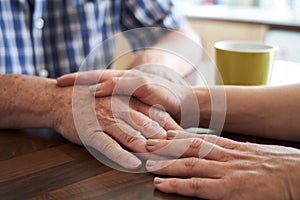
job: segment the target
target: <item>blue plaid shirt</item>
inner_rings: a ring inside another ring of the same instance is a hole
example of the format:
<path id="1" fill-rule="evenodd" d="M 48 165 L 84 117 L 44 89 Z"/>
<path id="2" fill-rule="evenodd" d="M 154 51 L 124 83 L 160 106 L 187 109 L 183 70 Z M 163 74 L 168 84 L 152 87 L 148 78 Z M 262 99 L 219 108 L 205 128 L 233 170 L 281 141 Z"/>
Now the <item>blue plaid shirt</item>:
<path id="1" fill-rule="evenodd" d="M 68 73 L 78 71 L 81 64 L 86 57 L 99 43 L 113 36 L 119 32 L 141 27 L 162 27 L 172 29 L 176 29 L 185 25 L 185 20 L 180 16 L 175 15 L 173 5 L 170 0 L 35 0 L 33 5 L 29 0 L 0 0 L 0 74 L 8 73 L 38 75 L 42 76 L 55 77 Z M 110 43 L 105 46 L 101 60 L 111 60 L 114 55 L 114 43 Z M 134 42 L 139 40 L 145 40 L 143 35 L 135 35 L 130 43 L 134 47 Z M 97 68 L 94 64 L 92 68 Z"/>

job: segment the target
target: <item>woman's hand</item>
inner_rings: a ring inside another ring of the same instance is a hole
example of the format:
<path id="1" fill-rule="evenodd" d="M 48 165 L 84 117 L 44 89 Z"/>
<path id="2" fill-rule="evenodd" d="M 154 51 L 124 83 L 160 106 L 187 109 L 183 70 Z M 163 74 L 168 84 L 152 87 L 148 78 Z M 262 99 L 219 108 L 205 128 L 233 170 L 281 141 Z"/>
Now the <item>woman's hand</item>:
<path id="1" fill-rule="evenodd" d="M 121 95 L 132 96 L 137 98 L 144 103 L 166 111 L 171 114 L 174 119 L 178 122 L 182 122 L 181 117 L 188 121 L 186 124 L 194 119 L 199 118 L 198 101 L 192 89 L 182 79 L 176 78 L 176 83 L 172 81 L 172 82 L 160 76 L 149 73 L 146 73 L 139 70 L 128 70 L 124 71 L 116 70 L 106 70 L 104 71 L 94 71 L 78 73 L 63 76 L 57 80 L 59 86 L 66 86 L 75 84 L 94 84 L 90 87 L 92 93 L 97 97 L 117 96 Z M 198 126 L 198 120 L 197 123 L 190 123 Z M 195 116 L 192 115 L 193 112 Z"/>
<path id="2" fill-rule="evenodd" d="M 159 76 L 148 73 L 144 73 L 140 71 L 135 70 L 131 70 L 126 73 L 122 76 L 118 77 L 113 77 L 110 79 L 94 86 L 93 89 L 95 89 L 94 94 L 97 97 L 104 97 L 114 95 L 122 95 L 133 96 L 137 98 L 144 103 L 158 107 L 165 110 L 171 114 L 175 119 L 179 121 L 180 117 L 181 105 L 184 100 L 189 93 L 192 93 L 192 91 L 182 85 L 177 84 L 169 81 Z"/>
<path id="3" fill-rule="evenodd" d="M 179 178 L 155 178 L 154 183 L 155 187 L 163 192 L 174 193 L 208 199 L 263 199 L 300 199 L 300 193 L 299 189 L 300 181 L 300 150 L 281 146 L 253 144 L 237 142 L 224 138 L 211 135 L 197 135 L 191 134 L 181 131 L 168 131 L 169 140 L 147 140 L 148 150 L 162 155 L 167 155 L 182 158 L 175 160 L 154 161 L 152 160 L 147 161 L 147 169 L 154 174 L 175 176 Z"/>

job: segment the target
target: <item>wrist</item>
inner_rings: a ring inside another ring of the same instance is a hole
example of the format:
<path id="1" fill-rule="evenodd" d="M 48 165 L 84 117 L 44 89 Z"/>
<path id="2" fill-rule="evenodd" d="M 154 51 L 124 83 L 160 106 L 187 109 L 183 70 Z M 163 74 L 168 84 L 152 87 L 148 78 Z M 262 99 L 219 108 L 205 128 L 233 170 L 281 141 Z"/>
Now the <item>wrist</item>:
<path id="1" fill-rule="evenodd" d="M 199 122 L 198 126 L 203 127 L 208 127 L 210 122 L 212 110 L 211 109 L 211 98 L 209 89 L 204 87 L 202 89 L 202 87 L 200 88 L 194 88 L 193 90 L 195 97 L 196 95 L 198 106 L 199 112 L 197 117 L 200 119 Z"/>
<path id="2" fill-rule="evenodd" d="M 60 133 L 65 121 L 72 122 L 73 122 L 72 109 L 73 87 L 61 87 L 57 86 L 57 83 L 50 85 L 48 97 L 49 101 L 49 104 L 51 108 L 50 112 L 46 113 L 46 119 L 45 117 L 48 127 L 55 130 Z"/>
<path id="3" fill-rule="evenodd" d="M 57 100 L 58 89 L 56 80 L 52 79 L 45 79 L 41 81 L 40 81 L 34 90 L 36 95 L 34 98 L 36 99 L 31 111 L 39 120 L 36 128 L 53 128 L 53 121 L 55 118 L 54 114 L 56 109 L 55 104 Z"/>
<path id="4" fill-rule="evenodd" d="M 0 128 L 12 128 L 16 129 L 25 128 L 50 128 L 48 116 L 51 111 L 52 107 L 52 100 L 51 95 L 56 93 L 49 91 L 56 85 L 56 81 L 52 79 L 47 79 L 33 76 L 21 75 L 1 75 L 0 84 L 0 109 L 3 119 L 0 123 Z"/>
<path id="5" fill-rule="evenodd" d="M 189 88 L 188 90 L 182 91 L 181 90 L 182 98 L 182 99 L 179 112 L 180 114 L 179 118 L 180 124 L 183 128 L 197 127 L 201 125 L 203 126 L 209 123 L 210 115 L 210 104 L 209 91 L 204 88 Z"/>

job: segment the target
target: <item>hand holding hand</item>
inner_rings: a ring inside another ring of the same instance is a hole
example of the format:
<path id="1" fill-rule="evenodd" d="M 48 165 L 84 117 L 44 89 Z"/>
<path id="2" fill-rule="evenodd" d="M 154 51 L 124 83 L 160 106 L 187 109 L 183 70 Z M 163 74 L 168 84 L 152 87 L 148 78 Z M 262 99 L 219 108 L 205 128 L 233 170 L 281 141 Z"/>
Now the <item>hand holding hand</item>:
<path id="1" fill-rule="evenodd" d="M 182 122 L 182 118 L 188 123 L 183 123 L 180 125 L 187 126 L 191 124 L 198 126 L 198 122 L 199 114 L 198 101 L 194 93 L 193 89 L 189 87 L 182 79 L 176 78 L 177 82 L 172 82 L 155 74 L 147 73 L 137 70 L 129 70 L 125 71 L 115 70 L 106 70 L 104 71 L 93 71 L 74 74 L 64 76 L 58 79 L 58 85 L 65 86 L 75 83 L 76 77 L 77 79 L 76 83 L 81 84 L 95 84 L 90 88 L 96 97 L 105 97 L 115 95 L 121 95 L 134 96 L 144 103 L 164 110 L 171 114 L 174 119 L 178 122 Z"/>
<path id="2" fill-rule="evenodd" d="M 160 110 L 148 106 L 140 102 L 136 99 L 131 99 L 127 97 L 116 97 L 94 98 L 91 94 L 88 86 L 77 86 L 73 87 L 56 88 L 56 99 L 52 119 L 56 119 L 53 128 L 62 134 L 66 138 L 73 142 L 91 147 L 99 151 L 113 161 L 128 169 L 135 169 L 141 167 L 141 162 L 137 156 L 120 146 L 119 143 L 123 145 L 129 149 L 146 157 L 152 157 L 146 147 L 146 138 L 166 138 L 166 131 L 163 129 L 182 129 L 172 119 L 168 114 Z"/>
<path id="3" fill-rule="evenodd" d="M 148 140 L 148 150 L 162 154 L 182 158 L 175 160 L 155 161 L 151 160 L 147 162 L 147 169 L 155 174 L 164 175 L 176 176 L 181 178 L 155 178 L 154 183 L 155 187 L 164 192 L 171 193 L 175 193 L 188 196 L 193 196 L 206 199 L 228 199 L 232 200 L 247 199 L 300 199 L 300 193 L 298 188 L 300 183 L 300 151 L 296 149 L 280 146 L 254 144 L 237 142 L 224 138 L 211 135 L 195 135 L 180 131 L 172 131 L 168 133 L 169 139 L 175 140 Z"/>

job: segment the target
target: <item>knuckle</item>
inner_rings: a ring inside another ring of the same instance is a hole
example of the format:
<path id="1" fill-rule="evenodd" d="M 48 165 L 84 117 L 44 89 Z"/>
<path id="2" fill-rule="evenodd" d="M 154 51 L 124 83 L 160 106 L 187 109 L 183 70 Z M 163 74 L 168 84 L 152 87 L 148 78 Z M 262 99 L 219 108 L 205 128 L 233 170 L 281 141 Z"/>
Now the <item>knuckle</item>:
<path id="1" fill-rule="evenodd" d="M 201 182 L 196 178 L 191 178 L 188 183 L 190 189 L 193 196 L 197 196 L 200 192 L 201 193 L 202 188 L 201 186 Z"/>
<path id="2" fill-rule="evenodd" d="M 195 170 L 199 162 L 199 159 L 194 157 L 192 157 L 185 159 L 184 164 L 184 165 L 187 169 L 188 172 L 191 172 Z"/>
<path id="3" fill-rule="evenodd" d="M 144 130 L 151 130 L 152 127 L 155 126 L 155 121 L 153 121 L 149 119 L 150 120 L 144 120 L 142 124 L 143 131 Z"/>
<path id="4" fill-rule="evenodd" d="M 179 180 L 175 178 L 170 181 L 170 185 L 176 192 L 177 190 L 179 185 L 178 181 Z"/>
<path id="5" fill-rule="evenodd" d="M 230 166 L 228 166 L 231 171 L 248 171 L 248 170 L 253 168 L 252 162 L 246 161 L 248 162 L 233 162 L 228 165 Z"/>
<path id="6" fill-rule="evenodd" d="M 223 149 L 222 148 L 218 154 L 218 160 L 222 162 L 226 162 L 231 161 L 236 159 L 236 154 L 232 152 L 230 151 L 232 150 Z"/>
<path id="7" fill-rule="evenodd" d="M 162 127 L 163 126 L 167 123 L 169 123 L 173 121 L 174 121 L 170 114 L 166 112 L 163 110 L 161 110 L 165 108 L 160 108 L 162 109 L 155 109 L 153 114 L 152 114 L 156 121 L 158 121 L 158 125 L 159 123 Z"/>
<path id="8" fill-rule="evenodd" d="M 200 148 L 202 144 L 202 140 L 201 140 L 198 138 L 191 138 L 191 140 L 190 138 L 191 142 L 189 146 L 191 149 L 199 149 Z"/>
<path id="9" fill-rule="evenodd" d="M 142 129 L 144 133 L 153 133 L 153 135 L 154 135 L 160 132 L 162 129 L 159 124 L 158 122 L 151 120 L 146 120 L 148 121 L 144 121 L 142 125 Z"/>
<path id="10" fill-rule="evenodd" d="M 109 82 L 109 84 L 114 85 L 116 85 L 119 79 L 118 77 L 112 77 Z"/>
<path id="11" fill-rule="evenodd" d="M 232 150 L 241 148 L 240 147 L 240 143 L 236 142 L 229 142 L 225 144 L 224 143 L 224 148 L 231 149 Z"/>
<path id="12" fill-rule="evenodd" d="M 220 161 L 222 162 L 226 162 L 232 160 L 233 157 L 229 154 L 227 152 L 221 151 L 219 154 Z"/>
<path id="13" fill-rule="evenodd" d="M 126 144 L 130 146 L 134 145 L 140 141 L 141 137 L 141 133 L 137 131 L 132 131 L 131 133 L 125 134 L 124 135 L 125 140 Z"/>

